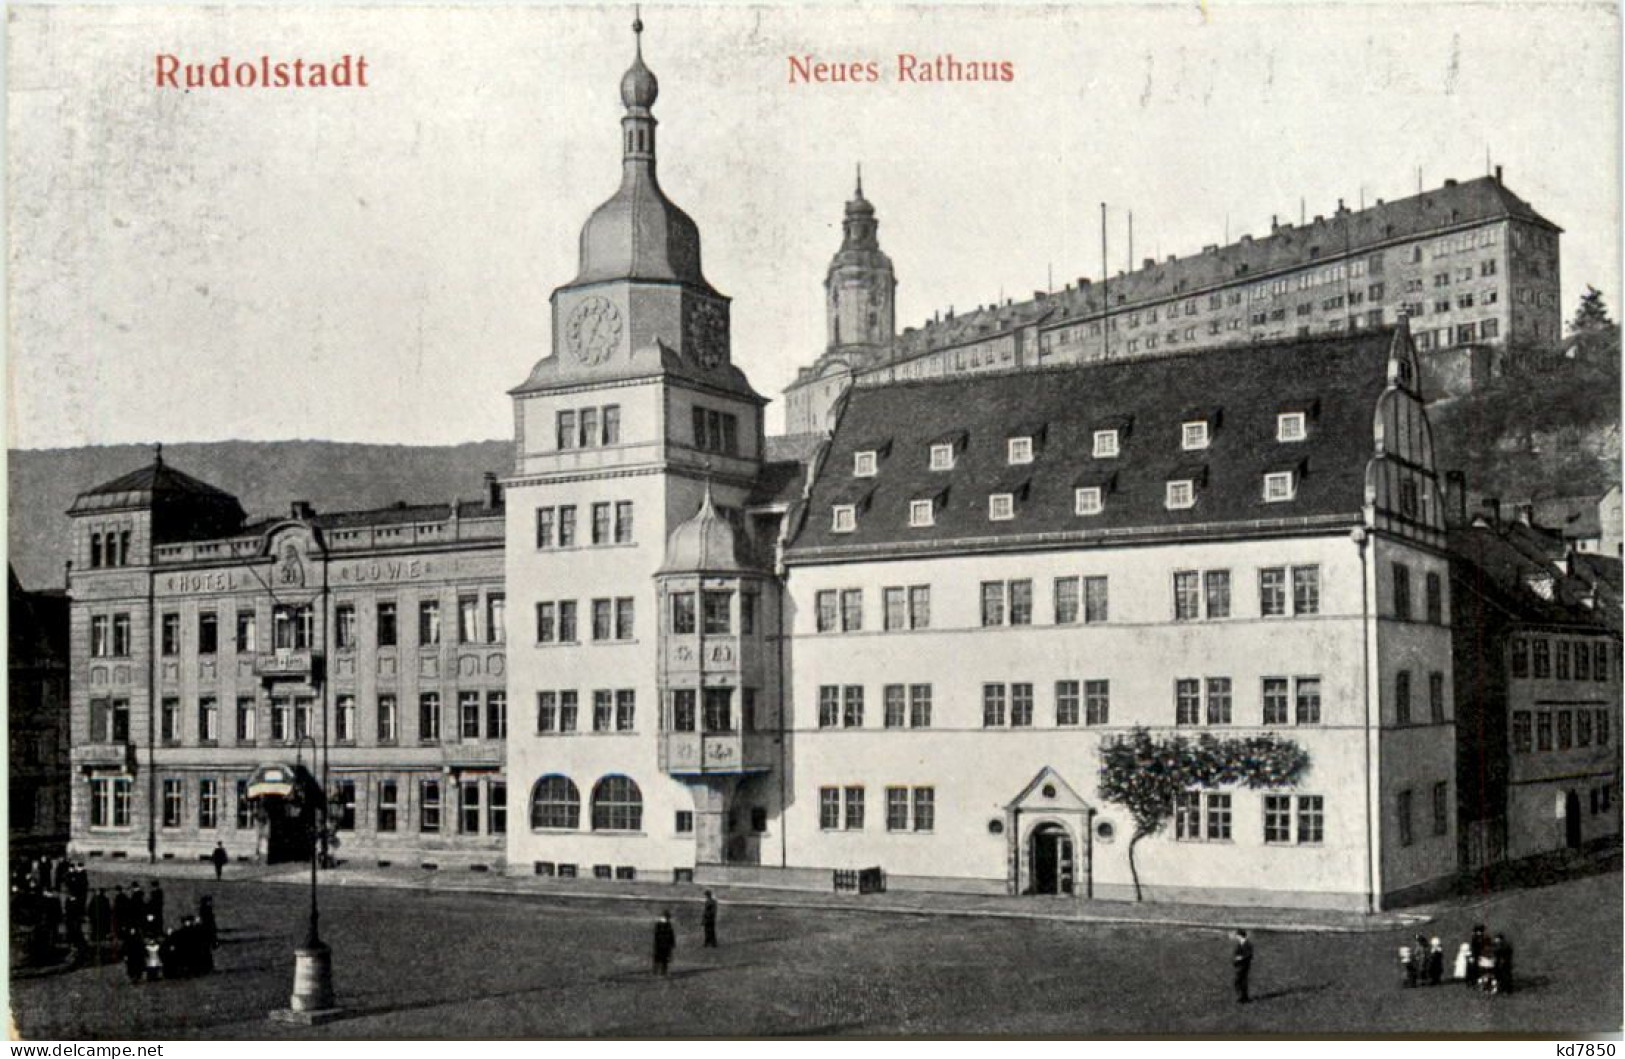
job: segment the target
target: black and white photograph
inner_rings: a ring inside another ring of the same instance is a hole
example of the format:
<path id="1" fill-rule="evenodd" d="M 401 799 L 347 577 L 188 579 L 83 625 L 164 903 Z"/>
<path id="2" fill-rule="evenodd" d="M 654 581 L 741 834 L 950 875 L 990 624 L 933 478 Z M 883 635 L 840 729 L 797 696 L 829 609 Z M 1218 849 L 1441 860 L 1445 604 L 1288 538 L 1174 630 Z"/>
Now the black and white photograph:
<path id="1" fill-rule="evenodd" d="M 1408 1054 L 1461 1054 L 1485 1041 L 1619 1041 L 1625 1016 L 1622 890 L 1621 18 L 1612 2 L 1200 2 L 1087 4 L 9 4 L 5 80 L 8 1019 L 14 1042 L 689 1040 L 1395 1040 Z"/>

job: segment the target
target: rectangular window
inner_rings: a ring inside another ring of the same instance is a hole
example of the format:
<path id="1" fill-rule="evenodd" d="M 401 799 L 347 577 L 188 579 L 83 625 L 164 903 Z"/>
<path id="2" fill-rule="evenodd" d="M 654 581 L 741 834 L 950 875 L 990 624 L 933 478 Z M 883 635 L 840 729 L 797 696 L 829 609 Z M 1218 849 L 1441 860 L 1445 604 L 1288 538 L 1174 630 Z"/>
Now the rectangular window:
<path id="1" fill-rule="evenodd" d="M 506 834 L 506 820 L 507 802 L 505 781 L 492 780 L 489 785 L 487 803 L 487 832 L 494 835 Z"/>
<path id="2" fill-rule="evenodd" d="M 169 697 L 162 700 L 160 710 L 160 741 L 165 744 L 177 744 L 180 740 L 180 702 L 178 698 Z"/>
<path id="3" fill-rule="evenodd" d="M 1291 817 L 1292 797 L 1287 795 L 1265 795 L 1263 799 L 1264 809 L 1264 840 L 1266 844 L 1285 844 L 1291 842 Z"/>
<path id="4" fill-rule="evenodd" d="M 1290 470 L 1280 472 L 1269 472 L 1264 475 L 1263 500 L 1271 503 L 1289 501 L 1295 496 L 1294 481 L 1294 475 Z"/>
<path id="5" fill-rule="evenodd" d="M 890 631 L 906 628 L 906 607 L 905 590 L 900 587 L 888 587 L 883 590 L 883 629 Z"/>
<path id="6" fill-rule="evenodd" d="M 612 607 L 610 599 L 596 599 L 591 602 L 591 613 L 592 637 L 595 642 L 609 640 L 612 633 Z"/>
<path id="7" fill-rule="evenodd" d="M 1309 615 L 1318 614 L 1320 609 L 1320 582 L 1318 566 L 1294 566 L 1292 570 L 1293 584 L 1294 611 L 1295 615 Z"/>
<path id="8" fill-rule="evenodd" d="M 705 590 L 701 593 L 703 630 L 706 635 L 726 635 L 732 633 L 731 613 L 733 593 L 728 591 Z"/>
<path id="9" fill-rule="evenodd" d="M 1063 680 L 1055 682 L 1056 722 L 1057 726 L 1070 726 L 1078 724 L 1080 719 L 1080 689 L 1079 682 L 1074 680 Z"/>
<path id="10" fill-rule="evenodd" d="M 257 651 L 256 618 L 255 612 L 251 610 L 239 610 L 236 615 L 236 649 L 239 654 L 253 653 Z"/>
<path id="11" fill-rule="evenodd" d="M 917 832 L 929 832 L 934 830 L 934 787 L 915 787 L 913 791 L 913 829 Z"/>
<path id="12" fill-rule="evenodd" d="M 236 742 L 240 745 L 252 745 L 256 737 L 256 716 L 257 712 L 255 699 L 248 697 L 242 697 L 237 700 L 236 717 Z"/>
<path id="13" fill-rule="evenodd" d="M 1540 751 L 1550 751 L 1554 748 L 1552 716 L 1550 711 L 1541 710 L 1536 713 L 1536 748 Z"/>
<path id="14" fill-rule="evenodd" d="M 1075 487 L 1074 506 L 1075 514 L 1079 516 L 1090 516 L 1100 514 L 1103 510 L 1103 488 L 1098 486 Z"/>
<path id="15" fill-rule="evenodd" d="M 617 501 L 614 508 L 614 541 L 618 544 L 628 544 L 634 541 L 634 514 L 633 501 Z"/>
<path id="16" fill-rule="evenodd" d="M 1557 750 L 1564 751 L 1571 749 L 1573 745 L 1573 728 L 1571 711 L 1565 709 L 1556 712 L 1556 722 Z"/>
<path id="17" fill-rule="evenodd" d="M 910 501 L 910 507 L 909 526 L 917 528 L 934 526 L 934 518 L 935 502 L 930 499 L 915 499 Z"/>
<path id="18" fill-rule="evenodd" d="M 1187 479 L 1171 480 L 1166 483 L 1165 506 L 1171 510 L 1185 509 L 1193 507 L 1195 502 L 1194 481 Z"/>
<path id="19" fill-rule="evenodd" d="M 1555 679 L 1566 680 L 1570 678 L 1571 666 L 1571 660 L 1570 641 L 1560 639 L 1555 642 Z"/>
<path id="20" fill-rule="evenodd" d="M 1597 709 L 1595 713 L 1596 729 L 1596 742 L 1599 747 L 1607 746 L 1610 738 L 1610 715 L 1608 709 L 1605 707 Z"/>
<path id="21" fill-rule="evenodd" d="M 1031 727 L 1033 722 L 1033 685 L 1029 683 L 1012 683 L 1010 687 L 1010 723 L 1012 727 Z"/>
<path id="22" fill-rule="evenodd" d="M 610 446 L 619 444 L 621 439 L 621 427 L 620 409 L 618 405 L 608 405 L 603 407 L 601 411 L 602 425 L 602 445 Z"/>
<path id="23" fill-rule="evenodd" d="M 848 589 L 840 592 L 842 631 L 847 632 L 861 631 L 863 626 L 862 595 L 861 589 Z"/>
<path id="24" fill-rule="evenodd" d="M 910 726 L 916 728 L 929 728 L 932 723 L 932 684 L 912 684 L 909 689 L 910 707 Z"/>
<path id="25" fill-rule="evenodd" d="M 1260 568 L 1259 576 L 1260 614 L 1265 617 L 1286 615 L 1286 569 L 1280 567 Z"/>
<path id="26" fill-rule="evenodd" d="M 335 645 L 337 649 L 348 650 L 357 647 L 357 618 L 355 604 L 346 603 L 336 605 L 334 615 Z"/>
<path id="27" fill-rule="evenodd" d="M 695 689 L 677 689 L 672 692 L 672 719 L 673 729 L 680 732 L 691 732 L 696 730 L 696 707 L 697 697 Z"/>
<path id="28" fill-rule="evenodd" d="M 376 645 L 380 647 L 393 647 L 397 645 L 397 608 L 394 602 L 379 602 L 376 607 Z"/>
<path id="29" fill-rule="evenodd" d="M 577 731 L 578 693 L 574 690 L 561 690 L 558 696 L 558 731 L 563 732 L 572 732 Z"/>
<path id="30" fill-rule="evenodd" d="M 1014 498 L 1012 493 L 996 493 L 989 496 L 989 519 L 996 521 L 1004 521 L 1014 519 Z"/>
<path id="31" fill-rule="evenodd" d="M 1079 579 L 1075 577 L 1061 577 L 1054 580 L 1053 590 L 1054 598 L 1054 620 L 1056 624 L 1073 624 L 1079 620 L 1080 610 Z"/>
<path id="32" fill-rule="evenodd" d="M 1209 443 L 1209 429 L 1207 421 L 1193 421 L 1184 423 L 1182 427 L 1181 441 L 1182 449 L 1187 451 L 1207 448 Z"/>
<path id="33" fill-rule="evenodd" d="M 864 788 L 860 786 L 847 786 L 844 791 L 845 798 L 844 803 L 845 814 L 844 826 L 846 830 L 862 830 L 864 826 Z"/>
<path id="34" fill-rule="evenodd" d="M 162 826 L 166 828 L 179 828 L 182 823 L 184 796 L 181 779 L 167 778 L 162 781 Z"/>
<path id="35" fill-rule="evenodd" d="M 954 466 L 954 447 L 950 442 L 940 444 L 933 444 L 930 449 L 929 469 L 933 471 L 951 470 Z"/>
<path id="36" fill-rule="evenodd" d="M 335 725 L 334 729 L 335 741 L 339 743 L 351 743 L 355 742 L 356 703 L 354 694 L 338 694 L 335 699 Z"/>
<path id="37" fill-rule="evenodd" d="M 1104 576 L 1091 576 L 1083 578 L 1084 596 L 1084 619 L 1086 623 L 1106 622 L 1109 618 L 1108 578 Z"/>
<path id="38" fill-rule="evenodd" d="M 906 718 L 905 686 L 900 684 L 889 684 L 884 686 L 883 692 L 884 706 L 884 725 L 888 728 L 899 728 L 904 726 Z"/>
<path id="39" fill-rule="evenodd" d="M 466 780 L 459 783 L 459 832 L 465 834 L 478 834 L 481 812 L 480 786 L 478 781 Z"/>
<path id="40" fill-rule="evenodd" d="M 1230 677 L 1207 678 L 1207 723 L 1211 725 L 1226 725 L 1232 723 L 1232 683 Z"/>
<path id="41" fill-rule="evenodd" d="M 1031 625 L 1033 614 L 1033 603 L 1032 580 L 1011 580 L 1008 585 L 1009 597 L 1009 625 Z"/>
<path id="42" fill-rule="evenodd" d="M 1529 650 L 1528 641 L 1520 637 L 1514 637 L 1511 642 L 1511 664 L 1512 676 L 1516 678 L 1525 678 L 1529 676 Z"/>
<path id="43" fill-rule="evenodd" d="M 1426 620 L 1433 624 L 1443 624 L 1443 592 L 1442 579 L 1439 573 L 1435 571 L 1429 571 L 1425 577 L 1425 594 Z"/>
<path id="44" fill-rule="evenodd" d="M 398 783 L 392 779 L 379 782 L 377 808 L 377 832 L 396 832 L 398 822 Z"/>
<path id="45" fill-rule="evenodd" d="M 1104 725 L 1109 723 L 1110 685 L 1108 680 L 1089 680 L 1084 683 L 1085 703 L 1085 723 L 1089 725 Z"/>
<path id="46" fill-rule="evenodd" d="M 909 792 L 907 787 L 886 787 L 886 826 L 888 831 L 907 831 L 909 824 Z"/>
<path id="47" fill-rule="evenodd" d="M 1432 793 L 1433 835 L 1444 835 L 1448 833 L 1449 827 L 1449 806 L 1448 783 L 1443 781 L 1433 784 Z"/>
<path id="48" fill-rule="evenodd" d="M 166 657 L 179 655 L 181 649 L 180 645 L 181 635 L 181 615 L 177 613 L 165 613 L 161 619 L 161 654 Z"/>
<path id="49" fill-rule="evenodd" d="M 219 628 L 218 615 L 213 612 L 204 612 L 199 614 L 198 637 L 198 651 L 200 655 L 214 655 L 218 653 L 219 637 Z"/>
<path id="50" fill-rule="evenodd" d="M 538 507 L 536 511 L 536 548 L 543 549 L 554 547 L 556 532 L 556 510 L 552 507 Z"/>
<path id="51" fill-rule="evenodd" d="M 419 605 L 418 642 L 420 646 L 437 646 L 441 640 L 441 622 L 440 605 L 438 600 L 422 600 Z"/>
<path id="52" fill-rule="evenodd" d="M 1004 684 L 983 684 L 983 727 L 1004 727 L 1006 712 L 1006 689 Z"/>
<path id="53" fill-rule="evenodd" d="M 864 688 L 860 685 L 847 685 L 842 688 L 842 726 L 847 728 L 862 727 L 864 722 Z"/>
<path id="54" fill-rule="evenodd" d="M 558 527 L 558 547 L 563 548 L 576 547 L 577 508 L 573 505 L 564 505 L 557 508 Z"/>
<path id="55" fill-rule="evenodd" d="M 1444 685 L 1444 676 L 1442 672 L 1432 672 L 1429 676 L 1429 693 L 1430 719 L 1432 723 L 1441 724 L 1445 722 L 1446 716 Z"/>
<path id="56" fill-rule="evenodd" d="M 245 830 L 254 826 L 253 821 L 253 806 L 248 796 L 248 780 L 237 780 L 235 784 L 235 827 L 240 830 Z"/>
<path id="57" fill-rule="evenodd" d="M 558 601 L 558 628 L 557 632 L 559 643 L 577 643 L 577 603 L 573 601 Z"/>
<path id="58" fill-rule="evenodd" d="M 354 831 L 356 827 L 356 797 L 355 782 L 351 780 L 337 781 L 332 803 L 335 829 L 341 831 Z"/>
<path id="59" fill-rule="evenodd" d="M 198 737 L 201 744 L 216 744 L 219 739 L 219 712 L 218 701 L 213 695 L 199 698 L 198 713 Z"/>
<path id="60" fill-rule="evenodd" d="M 439 780 L 422 780 L 420 786 L 420 831 L 426 833 L 440 831 L 441 799 Z"/>
<path id="61" fill-rule="evenodd" d="M 1262 683 L 1262 724 L 1267 725 L 1283 725 L 1288 723 L 1288 682 L 1286 678 L 1278 677 L 1264 677 Z"/>
<path id="62" fill-rule="evenodd" d="M 611 505 L 607 502 L 593 503 L 590 510 L 591 520 L 591 544 L 596 545 L 609 544 L 611 532 Z"/>
<path id="63" fill-rule="evenodd" d="M 560 450 L 567 450 L 575 448 L 577 443 L 576 414 L 574 410 L 560 410 L 556 416 L 556 448 Z"/>
<path id="64" fill-rule="evenodd" d="M 1319 677 L 1298 677 L 1296 683 L 1296 723 L 1302 725 L 1312 725 L 1319 724 L 1321 720 L 1321 681 Z"/>
<path id="65" fill-rule="evenodd" d="M 926 585 L 918 585 L 909 587 L 909 614 L 910 628 L 925 629 L 930 627 L 931 610 L 930 601 L 930 587 Z"/>
<path id="66" fill-rule="evenodd" d="M 480 696 L 477 691 L 461 691 L 458 695 L 459 736 L 464 741 L 479 740 L 481 731 L 481 711 Z"/>
<path id="67" fill-rule="evenodd" d="M 1395 618 L 1399 620 L 1410 620 L 1412 613 L 1409 568 L 1403 564 L 1394 563 L 1392 568 L 1393 580 L 1393 610 Z"/>
<path id="68" fill-rule="evenodd" d="M 432 692 L 420 694 L 420 742 L 428 743 L 439 742 L 441 734 L 441 709 L 440 694 Z"/>
<path id="69" fill-rule="evenodd" d="M 506 691 L 487 691 L 486 696 L 486 738 L 494 740 L 506 739 L 507 733 Z"/>
<path id="70" fill-rule="evenodd" d="M 1513 711 L 1511 732 L 1512 738 L 1512 748 L 1515 753 L 1529 753 L 1532 749 L 1532 716 L 1530 711 L 1525 710 Z"/>
<path id="71" fill-rule="evenodd" d="M 1574 679 L 1579 680 L 1590 680 L 1590 663 L 1591 655 L 1589 642 L 1577 640 L 1574 644 Z"/>
<path id="72" fill-rule="evenodd" d="M 110 618 L 105 615 L 96 615 L 91 618 L 90 625 L 90 656 L 95 657 L 110 657 L 112 653 L 110 633 L 111 629 Z"/>
<path id="73" fill-rule="evenodd" d="M 1118 430 L 1095 430 L 1092 437 L 1092 455 L 1096 458 L 1110 458 L 1118 455 L 1119 447 Z"/>
<path id="74" fill-rule="evenodd" d="M 210 778 L 199 779 L 198 825 L 199 829 L 216 829 L 219 825 L 219 803 L 218 780 Z"/>
<path id="75" fill-rule="evenodd" d="M 1606 643 L 1600 642 L 1594 644 L 1593 657 L 1593 681 L 1598 682 L 1606 682 L 1608 678 L 1608 647 Z"/>
<path id="76" fill-rule="evenodd" d="M 816 622 L 816 629 L 819 633 L 835 631 L 837 627 L 837 610 L 838 596 L 834 590 L 821 590 L 816 593 L 815 600 Z M 688 605 L 692 612 L 692 597 Z"/>
<path id="77" fill-rule="evenodd" d="M 1206 617 L 1210 619 L 1230 617 L 1230 575 L 1228 570 L 1215 570 L 1204 573 Z"/>
<path id="78" fill-rule="evenodd" d="M 996 626 L 1005 624 L 1004 610 L 1005 590 L 1004 581 L 981 582 L 981 625 L 986 626 Z"/>
<path id="79" fill-rule="evenodd" d="M 1399 670 L 1395 676 L 1395 706 L 1396 724 L 1407 725 L 1411 723 L 1411 673 L 1407 670 Z"/>
<path id="80" fill-rule="evenodd" d="M 1301 412 L 1282 413 L 1277 416 L 1277 440 L 1281 442 L 1292 442 L 1304 440 L 1305 434 L 1305 414 Z"/>
<path id="81" fill-rule="evenodd" d="M 1538 679 L 1549 679 L 1551 675 L 1551 664 L 1550 641 L 1538 637 L 1532 640 L 1533 670 L 1533 678 Z"/>
<path id="82" fill-rule="evenodd" d="M 1414 843 L 1412 801 L 1412 791 L 1408 790 L 1398 791 L 1396 808 L 1399 840 L 1401 846 L 1408 846 Z"/>
<path id="83" fill-rule="evenodd" d="M 1586 709 L 1580 709 L 1575 712 L 1575 743 L 1577 747 L 1583 748 L 1590 747 L 1592 740 L 1592 712 Z"/>
<path id="84" fill-rule="evenodd" d="M 840 826 L 840 810 L 841 806 L 840 789 L 835 787 L 821 787 L 819 791 L 820 823 L 820 828 L 824 830 L 837 830 Z"/>
<path id="85" fill-rule="evenodd" d="M 398 715 L 396 695 L 391 694 L 380 694 L 377 698 L 378 741 L 382 744 L 394 744 L 398 737 Z"/>
<path id="86" fill-rule="evenodd" d="M 1200 618 L 1199 574 L 1195 571 L 1178 571 L 1173 574 L 1174 600 L 1174 617 L 1176 621 L 1192 621 Z"/>
<path id="87" fill-rule="evenodd" d="M 598 410 L 594 408 L 585 408 L 578 411 L 580 448 L 593 447 L 597 445 L 600 439 L 598 419 Z"/>
<path id="88" fill-rule="evenodd" d="M 819 689 L 819 728 L 835 728 L 839 722 L 840 696 L 840 688 L 835 685 L 822 685 Z"/>
<path id="89" fill-rule="evenodd" d="M 112 652 L 115 657 L 128 657 L 131 652 L 131 619 L 129 614 L 115 614 L 113 618 L 112 635 Z"/>
<path id="90" fill-rule="evenodd" d="M 1206 836 L 1209 841 L 1229 841 L 1232 837 L 1232 796 L 1227 793 L 1207 793 L 1206 798 L 1206 807 L 1207 819 Z"/>
<path id="91" fill-rule="evenodd" d="M 482 642 L 479 627 L 480 606 L 478 596 L 463 596 L 458 598 L 458 643 L 463 644 L 476 644 Z"/>
<path id="92" fill-rule="evenodd" d="M 1314 795 L 1299 795 L 1297 799 L 1298 811 L 1298 836 L 1297 840 L 1299 844 L 1320 844 L 1324 842 L 1325 817 L 1324 796 Z"/>
<path id="93" fill-rule="evenodd" d="M 609 690 L 601 689 L 593 691 L 592 728 L 593 732 L 607 732 L 612 730 L 613 724 L 613 696 Z"/>
<path id="94" fill-rule="evenodd" d="M 1200 723 L 1201 698 L 1200 681 L 1196 679 L 1178 679 L 1176 683 L 1176 725 L 1195 725 Z"/>
<path id="95" fill-rule="evenodd" d="M 1175 839 L 1183 841 L 1196 841 L 1201 839 L 1201 793 L 1197 791 L 1181 791 L 1176 796 L 1174 811 Z"/>

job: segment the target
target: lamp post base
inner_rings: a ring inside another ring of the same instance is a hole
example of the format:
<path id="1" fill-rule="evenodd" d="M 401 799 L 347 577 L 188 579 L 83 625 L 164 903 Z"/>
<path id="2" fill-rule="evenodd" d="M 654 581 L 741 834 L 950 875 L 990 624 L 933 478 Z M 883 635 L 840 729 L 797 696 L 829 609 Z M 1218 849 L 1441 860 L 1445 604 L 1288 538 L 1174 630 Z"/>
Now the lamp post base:
<path id="1" fill-rule="evenodd" d="M 293 1013 L 328 1011 L 336 1008 L 333 989 L 331 949 L 325 944 L 318 941 L 295 949 L 296 962 L 293 988 L 288 1010 Z"/>

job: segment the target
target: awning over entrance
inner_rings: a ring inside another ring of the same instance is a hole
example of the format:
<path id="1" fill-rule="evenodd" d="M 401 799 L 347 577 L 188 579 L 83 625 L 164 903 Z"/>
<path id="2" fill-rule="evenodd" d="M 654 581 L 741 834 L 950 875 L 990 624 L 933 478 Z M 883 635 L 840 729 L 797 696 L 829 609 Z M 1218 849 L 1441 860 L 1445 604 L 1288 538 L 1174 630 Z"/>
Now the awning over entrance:
<path id="1" fill-rule="evenodd" d="M 313 795 L 318 802 L 321 797 L 321 791 L 313 776 L 302 766 L 283 763 L 261 764 L 255 771 L 247 786 L 248 799 L 271 798 L 289 799 L 296 796 L 308 798 Z"/>

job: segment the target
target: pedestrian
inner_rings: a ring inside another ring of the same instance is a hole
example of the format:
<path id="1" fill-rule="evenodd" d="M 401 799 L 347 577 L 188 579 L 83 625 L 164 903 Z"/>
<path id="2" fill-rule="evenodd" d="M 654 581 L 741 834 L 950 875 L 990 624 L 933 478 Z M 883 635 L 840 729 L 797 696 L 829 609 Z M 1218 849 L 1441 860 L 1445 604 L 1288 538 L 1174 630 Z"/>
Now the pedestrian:
<path id="1" fill-rule="evenodd" d="M 163 975 L 164 968 L 163 955 L 163 935 L 147 935 L 144 940 L 138 939 L 134 945 L 143 950 L 145 976 L 147 981 L 158 981 Z"/>
<path id="2" fill-rule="evenodd" d="M 84 932 L 86 913 L 85 901 L 76 894 L 70 892 L 64 901 L 64 921 L 67 939 L 76 961 L 81 961 L 88 957 L 90 947 Z"/>
<path id="3" fill-rule="evenodd" d="M 122 947 L 122 957 L 128 979 L 133 984 L 139 984 L 143 979 L 146 960 L 146 953 L 144 945 L 133 939 L 129 939 Z"/>
<path id="4" fill-rule="evenodd" d="M 90 938 L 98 948 L 106 941 L 110 929 L 111 907 L 105 888 L 98 888 L 89 900 L 87 910 L 89 924 Z"/>
<path id="5" fill-rule="evenodd" d="M 1398 951 L 1398 959 L 1401 971 L 1401 984 L 1403 988 L 1411 988 L 1417 985 L 1417 954 L 1412 945 L 1400 945 Z"/>
<path id="6" fill-rule="evenodd" d="M 1249 978 L 1254 952 L 1253 947 L 1246 930 L 1238 928 L 1233 935 L 1235 943 L 1233 954 L 1234 989 L 1237 1003 L 1249 1003 Z"/>
<path id="7" fill-rule="evenodd" d="M 676 938 L 670 911 L 666 910 L 655 924 L 653 950 L 653 970 L 656 975 L 663 976 L 667 975 L 670 962 L 676 946 Z"/>
<path id="8" fill-rule="evenodd" d="M 131 885 L 129 893 L 130 928 L 137 931 L 141 930 L 145 922 L 147 913 L 146 896 L 139 881 L 134 881 Z"/>
<path id="9" fill-rule="evenodd" d="M 1496 991 L 1503 994 L 1513 992 L 1513 947 L 1504 934 L 1498 932 L 1493 939 L 1491 948 L 1497 987 Z"/>
<path id="10" fill-rule="evenodd" d="M 1427 958 L 1427 980 L 1430 986 L 1441 985 L 1443 978 L 1445 956 L 1441 939 L 1437 937 L 1433 937 L 1430 942 Z"/>
<path id="11" fill-rule="evenodd" d="M 207 947 L 211 950 L 218 948 L 218 931 L 212 897 L 206 895 L 201 897 L 199 903 L 198 922 Z"/>
<path id="12" fill-rule="evenodd" d="M 718 948 L 717 929 L 718 903 L 711 890 L 706 890 L 702 916 L 703 936 L 703 947 L 710 948 Z"/>
<path id="13" fill-rule="evenodd" d="M 1467 979 L 1470 973 L 1471 961 L 1470 942 L 1463 942 L 1459 947 L 1455 959 L 1452 978 L 1459 981 Z"/>
<path id="14" fill-rule="evenodd" d="M 223 845 L 223 842 L 218 841 L 209 859 L 213 865 L 217 881 L 221 880 L 224 868 L 228 862 L 229 856 Z"/>
<path id="15" fill-rule="evenodd" d="M 1485 956 L 1488 943 L 1485 925 L 1478 924 L 1473 927 L 1468 942 L 1468 960 L 1465 981 L 1469 988 L 1477 986 L 1479 982 L 1481 959 Z"/>
<path id="16" fill-rule="evenodd" d="M 147 899 L 147 906 L 146 910 L 150 918 L 155 921 L 157 932 L 161 934 L 164 933 L 165 906 L 165 895 L 158 880 L 153 879 Z"/>
<path id="17" fill-rule="evenodd" d="M 111 902 L 111 913 L 109 921 L 109 939 L 117 949 L 130 930 L 134 920 L 129 898 L 121 883 L 114 886 L 114 895 Z"/>

